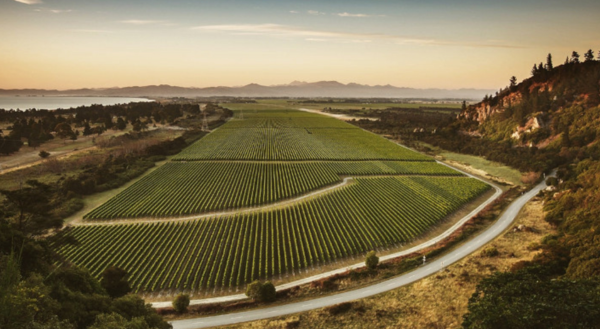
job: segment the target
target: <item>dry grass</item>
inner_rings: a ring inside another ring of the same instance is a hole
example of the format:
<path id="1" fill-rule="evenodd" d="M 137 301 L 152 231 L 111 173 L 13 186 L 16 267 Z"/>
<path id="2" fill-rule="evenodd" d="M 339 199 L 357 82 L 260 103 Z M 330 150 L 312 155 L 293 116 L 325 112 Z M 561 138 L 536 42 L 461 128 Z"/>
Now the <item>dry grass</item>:
<path id="1" fill-rule="evenodd" d="M 363 300 L 353 302 L 350 310 L 342 314 L 333 316 L 326 310 L 322 309 L 276 319 L 258 321 L 234 326 L 230 328 L 406 328 L 458 328 L 462 322 L 462 317 L 466 312 L 469 298 L 480 280 L 496 271 L 507 271 L 516 261 L 531 260 L 536 253 L 528 248 L 531 244 L 538 242 L 546 235 L 552 233 L 552 228 L 542 219 L 542 205 L 540 200 L 535 200 L 527 204 L 511 228 L 492 243 L 459 262 L 434 275 L 409 286 Z M 491 246 L 495 247 L 500 253 L 496 256 L 483 256 L 482 251 Z M 519 225 L 535 230 L 516 230 Z"/>

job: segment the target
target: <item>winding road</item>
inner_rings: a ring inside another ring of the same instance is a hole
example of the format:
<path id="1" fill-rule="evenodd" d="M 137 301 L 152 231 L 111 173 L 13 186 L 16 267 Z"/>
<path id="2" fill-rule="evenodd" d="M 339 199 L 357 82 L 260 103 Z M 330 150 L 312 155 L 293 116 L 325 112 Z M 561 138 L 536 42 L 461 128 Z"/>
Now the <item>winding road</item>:
<path id="1" fill-rule="evenodd" d="M 333 295 L 300 302 L 249 311 L 200 318 L 181 320 L 171 322 L 174 329 L 193 329 L 235 324 L 303 312 L 372 296 L 407 285 L 433 274 L 467 256 L 494 239 L 507 229 L 512 223 L 524 205 L 546 187 L 545 181 L 543 181 L 514 201 L 510 205 L 498 220 L 490 227 L 461 246 L 436 260 L 403 275 L 366 287 Z"/>

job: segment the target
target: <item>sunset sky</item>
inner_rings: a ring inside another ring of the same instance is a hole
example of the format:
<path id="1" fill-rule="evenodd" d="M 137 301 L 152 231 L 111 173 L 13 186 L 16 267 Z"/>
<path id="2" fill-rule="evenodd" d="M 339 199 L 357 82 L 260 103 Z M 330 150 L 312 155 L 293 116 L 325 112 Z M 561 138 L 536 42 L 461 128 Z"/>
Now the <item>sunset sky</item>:
<path id="1" fill-rule="evenodd" d="M 169 0 L 0 0 L 0 89 L 25 88 L 67 89 L 88 87 L 95 88 L 138 85 L 167 84 L 190 87 L 233 86 L 257 83 L 268 85 L 289 83 L 294 80 L 310 81 L 335 80 L 345 83 L 380 84 L 420 88 L 499 88 L 507 85 L 511 74 L 521 80 L 529 76 L 533 63 L 543 61 L 549 52 L 553 53 L 555 65 L 562 63 L 573 50 L 583 53 L 591 47 L 597 55 L 600 44 L 600 0 L 467 0 L 372 0 L 368 1 L 340 0 Z"/>

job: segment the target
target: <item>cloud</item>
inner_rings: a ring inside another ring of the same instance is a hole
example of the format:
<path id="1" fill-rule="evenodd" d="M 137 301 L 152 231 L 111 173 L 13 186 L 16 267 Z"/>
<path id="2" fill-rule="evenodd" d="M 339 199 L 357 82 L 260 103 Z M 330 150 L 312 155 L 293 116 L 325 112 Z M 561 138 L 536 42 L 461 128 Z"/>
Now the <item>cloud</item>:
<path id="1" fill-rule="evenodd" d="M 33 10 L 36 12 L 45 12 L 55 14 L 70 13 L 74 11 L 70 9 L 63 9 L 65 10 L 57 9 L 39 8 Z"/>
<path id="2" fill-rule="evenodd" d="M 333 14 L 342 17 L 354 17 L 361 18 L 368 17 L 372 17 L 372 15 L 362 14 L 353 14 L 346 12 L 341 13 Z"/>
<path id="3" fill-rule="evenodd" d="M 69 13 L 73 11 L 69 9 L 70 10 L 63 10 L 52 9 L 48 10 L 48 11 L 55 14 L 65 13 Z"/>
<path id="4" fill-rule="evenodd" d="M 491 48 L 522 48 L 524 47 L 498 43 L 493 43 L 488 41 L 479 43 L 466 43 L 448 40 L 441 40 L 429 38 L 423 38 L 409 37 L 377 33 L 362 33 L 313 30 L 293 26 L 274 24 L 233 24 L 229 25 L 209 25 L 193 27 L 192 29 L 199 31 L 228 33 L 238 35 L 259 35 L 277 37 L 301 37 L 308 41 L 320 41 L 320 39 L 325 39 L 329 41 L 336 40 L 344 42 L 359 43 L 378 41 L 386 41 L 401 45 L 427 45 L 450 46 L 482 47 Z"/>
<path id="5" fill-rule="evenodd" d="M 299 14 L 299 12 L 294 10 L 288 11 L 292 14 Z"/>
<path id="6" fill-rule="evenodd" d="M 130 19 L 132 20 L 128 20 L 120 21 L 121 23 L 133 25 L 145 25 L 160 24 L 164 24 L 168 23 L 167 21 L 159 20 L 144 20 Z"/>
<path id="7" fill-rule="evenodd" d="M 38 4 L 44 3 L 40 0 L 14 0 L 17 2 L 29 5 Z"/>
<path id="8" fill-rule="evenodd" d="M 314 15 L 316 16 L 321 15 L 325 15 L 325 13 L 317 11 L 318 10 L 309 10 L 306 12 L 310 15 Z"/>
<path id="9" fill-rule="evenodd" d="M 101 30 L 85 29 L 76 29 L 72 30 L 69 30 L 73 32 L 84 33 L 114 33 L 114 31 L 105 30 Z"/>

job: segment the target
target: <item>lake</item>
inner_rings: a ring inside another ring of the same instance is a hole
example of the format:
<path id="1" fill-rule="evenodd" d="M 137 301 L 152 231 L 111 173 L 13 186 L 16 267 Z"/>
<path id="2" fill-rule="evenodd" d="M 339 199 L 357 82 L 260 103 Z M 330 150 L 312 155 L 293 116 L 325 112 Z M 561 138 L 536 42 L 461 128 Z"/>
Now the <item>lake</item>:
<path id="1" fill-rule="evenodd" d="M 65 109 L 82 106 L 89 106 L 94 104 L 111 105 L 135 102 L 148 102 L 152 100 L 141 98 L 115 97 L 75 97 L 49 96 L 43 97 L 39 96 L 35 97 L 19 96 L 21 97 L 11 96 L 0 96 L 0 109 L 7 109 L 5 110 L 16 109 L 25 110 L 34 108 L 39 110 L 40 109 L 54 110 L 60 108 Z"/>

